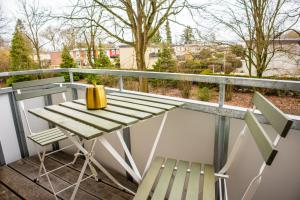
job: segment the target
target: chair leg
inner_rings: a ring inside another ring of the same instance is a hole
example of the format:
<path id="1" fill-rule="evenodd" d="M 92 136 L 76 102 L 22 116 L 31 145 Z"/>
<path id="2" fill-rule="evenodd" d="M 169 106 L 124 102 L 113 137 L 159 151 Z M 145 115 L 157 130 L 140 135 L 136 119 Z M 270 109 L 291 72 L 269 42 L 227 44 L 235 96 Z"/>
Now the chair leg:
<path id="1" fill-rule="evenodd" d="M 80 153 L 80 149 L 77 149 L 76 153 L 74 154 L 74 158 L 72 162 L 72 165 L 75 165 L 76 162 L 78 157 L 81 155 L 84 155 Z M 84 141 L 85 140 L 81 140 L 80 138 L 78 138 L 80 145 L 83 145 Z"/>
<path id="2" fill-rule="evenodd" d="M 37 152 L 40 162 L 40 165 L 38 175 L 36 179 L 33 181 L 38 182 L 39 182 L 40 177 L 41 179 L 42 168 L 43 170 L 43 165 L 45 158 L 45 151 L 46 153 L 45 148 L 43 148 L 42 156 L 41 157 L 40 152 Z"/>
<path id="3" fill-rule="evenodd" d="M 92 146 L 90 150 L 86 155 L 85 153 L 85 161 L 82 168 L 79 176 L 75 185 L 75 187 L 73 191 L 72 195 L 70 199 L 73 200 L 74 200 L 78 189 L 81 181 L 82 181 L 82 179 L 86 170 L 87 165 L 90 163 L 90 159 L 92 156 L 95 146 L 97 139 L 94 139 L 93 144 L 92 142 Z"/>
<path id="4" fill-rule="evenodd" d="M 41 176 L 41 174 L 42 170 L 43 170 L 46 176 L 49 183 L 54 196 L 56 200 L 58 199 L 53 186 L 49 176 L 46 169 L 45 164 L 44 166 L 45 156 L 46 150 L 44 146 L 43 148 L 43 152 L 41 157 L 40 152 L 38 152 L 38 156 L 41 163 L 40 165 L 38 177 L 37 176 L 36 180 L 39 181 L 39 179 Z"/>

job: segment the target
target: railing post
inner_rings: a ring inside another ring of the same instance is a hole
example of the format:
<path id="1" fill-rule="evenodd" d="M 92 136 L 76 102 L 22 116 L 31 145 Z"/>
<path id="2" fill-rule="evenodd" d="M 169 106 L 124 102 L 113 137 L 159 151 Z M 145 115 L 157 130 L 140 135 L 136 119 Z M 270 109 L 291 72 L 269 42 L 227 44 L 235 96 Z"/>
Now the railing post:
<path id="1" fill-rule="evenodd" d="M 123 76 L 119 76 L 119 91 L 121 91 L 122 92 L 124 88 L 123 87 Z"/>
<path id="2" fill-rule="evenodd" d="M 219 84 L 219 108 L 222 108 L 224 106 L 225 98 L 225 84 Z"/>
<path id="3" fill-rule="evenodd" d="M 13 119 L 15 129 L 19 146 L 20 152 L 22 158 L 30 156 L 29 155 L 29 153 L 27 145 L 25 132 L 23 126 L 21 115 L 17 102 L 13 93 L 14 92 L 10 92 L 9 95 L 10 106 L 11 108 Z"/>
<path id="4" fill-rule="evenodd" d="M 72 83 L 74 82 L 73 72 L 71 71 L 69 71 L 69 82 Z"/>
<path id="5" fill-rule="evenodd" d="M 74 79 L 73 74 L 73 72 L 69 70 L 69 75 L 70 79 L 69 77 L 71 86 L 72 94 L 72 98 L 73 100 L 77 100 L 78 99 L 78 95 L 77 88 L 73 88 Z"/>
<path id="6" fill-rule="evenodd" d="M 6 163 L 3 150 L 1 143 L 1 140 L 0 142 L 0 166 L 2 166 L 6 165 Z"/>
<path id="7" fill-rule="evenodd" d="M 215 171 L 218 172 L 223 167 L 227 160 L 228 146 L 229 137 L 230 125 L 230 119 L 229 117 L 217 115 L 216 118 L 215 129 L 215 133 L 214 154 L 214 163 Z M 223 84 L 219 84 L 219 108 L 223 108 L 225 101 L 225 84 L 221 83 Z M 216 193 L 217 198 L 220 195 L 217 190 Z"/>

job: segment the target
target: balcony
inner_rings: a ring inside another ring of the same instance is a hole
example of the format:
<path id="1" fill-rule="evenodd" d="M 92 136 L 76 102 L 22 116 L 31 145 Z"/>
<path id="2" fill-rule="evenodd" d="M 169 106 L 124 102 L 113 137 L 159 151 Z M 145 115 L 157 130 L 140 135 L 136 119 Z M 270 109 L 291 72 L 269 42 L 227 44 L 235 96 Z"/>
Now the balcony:
<path id="1" fill-rule="evenodd" d="M 214 103 L 155 94 L 144 94 L 143 95 L 184 102 L 183 107 L 170 112 L 156 150 L 155 154 L 179 160 L 187 160 L 192 162 L 213 163 L 217 169 L 221 169 L 233 147 L 238 135 L 245 124 L 244 115 L 248 108 L 226 105 L 225 99 L 225 85 L 228 84 L 246 87 L 265 88 L 300 92 L 300 82 L 292 81 L 261 79 L 187 74 L 147 72 L 118 70 L 73 69 L 50 69 L 0 73 L 0 78 L 17 75 L 34 74 L 44 74 L 65 72 L 70 74 L 70 82 L 64 83 L 68 88 L 67 99 L 72 100 L 85 98 L 85 88 L 89 85 L 72 81 L 74 73 L 105 75 L 116 76 L 119 80 L 119 88 L 106 88 L 107 93 L 116 91 L 129 94 L 142 94 L 140 92 L 125 90 L 123 86 L 125 77 L 145 77 L 149 78 L 210 83 L 218 85 L 219 89 L 219 103 Z M 34 179 L 38 172 L 38 160 L 32 142 L 25 137 L 29 134 L 24 117 L 19 110 L 13 94 L 12 87 L 0 88 L 0 118 L 1 122 L 0 141 L 0 162 L 2 166 L 0 170 L 0 199 L 52 199 L 50 186 L 45 178 L 35 184 Z M 300 151 L 300 116 L 288 114 L 294 123 L 286 139 L 281 140 L 278 146 L 279 152 L 275 159 L 273 164 L 264 171 L 262 181 L 253 199 L 300 199 L 299 189 L 300 181 L 300 159 L 298 155 Z M 260 156 L 251 137 L 246 136 L 246 145 L 241 148 L 235 161 L 228 172 L 229 178 L 227 183 L 229 199 L 240 199 L 250 181 L 256 174 L 263 160 Z M 126 139 L 140 172 L 144 169 L 163 115 L 159 116 L 134 125 L 130 127 L 130 137 Z M 133 195 L 119 189 L 100 172 L 99 176 L 102 181 L 95 183 L 91 178 L 81 184 L 76 199 L 132 199 Z M 134 191 L 138 188 L 132 179 L 108 153 L 106 149 L 99 145 L 95 150 L 97 159 L 122 183 Z M 51 177 L 54 181 L 55 187 L 62 188 L 74 183 L 78 175 L 80 167 L 83 163 L 82 158 L 76 164 L 56 171 Z M 75 149 L 68 149 L 61 153 L 50 155 L 45 164 L 48 170 L 70 162 Z M 49 97 L 41 97 L 25 100 L 26 108 L 42 107 L 49 104 L 57 104 L 62 101 L 61 96 L 56 94 Z M 49 128 L 49 124 L 45 121 L 30 114 L 29 119 L 35 132 Z M 259 121 L 268 132 L 271 139 L 275 138 L 275 132 L 260 112 L 256 112 Z M 115 146 L 118 152 L 124 157 L 126 157 L 115 135 L 106 135 L 106 139 Z M 58 195 L 62 199 L 69 199 L 72 193 L 72 188 Z M 69 145 L 68 141 L 59 142 L 59 149 Z M 300 109 L 300 102 L 298 98 L 298 105 L 293 109 Z M 89 175 L 90 171 L 86 171 L 85 177 Z"/>

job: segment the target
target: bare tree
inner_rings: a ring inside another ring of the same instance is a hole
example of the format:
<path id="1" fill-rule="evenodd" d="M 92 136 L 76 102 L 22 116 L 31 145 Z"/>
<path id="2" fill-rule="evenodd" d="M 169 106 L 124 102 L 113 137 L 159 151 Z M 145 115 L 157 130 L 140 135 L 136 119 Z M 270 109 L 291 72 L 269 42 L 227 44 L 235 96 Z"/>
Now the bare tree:
<path id="1" fill-rule="evenodd" d="M 99 23 L 96 19 L 92 19 L 88 17 L 82 16 L 81 19 L 93 21 L 97 27 L 102 29 L 110 36 L 116 39 L 120 42 L 131 46 L 135 49 L 136 61 L 138 70 L 146 70 L 145 55 L 150 40 L 170 16 L 178 14 L 185 6 L 185 0 L 153 0 L 149 1 L 143 0 L 94 0 L 96 8 L 101 9 L 107 20 L 105 23 Z M 146 79 L 140 78 L 140 91 L 148 91 Z"/>
<path id="2" fill-rule="evenodd" d="M 59 44 L 61 40 L 60 35 L 60 28 L 58 27 L 52 26 L 48 26 L 41 34 L 41 36 L 47 40 L 51 44 L 53 51 L 55 51 L 59 48 Z"/>
<path id="3" fill-rule="evenodd" d="M 23 16 L 23 20 L 26 32 L 26 35 L 31 42 L 35 50 L 36 56 L 37 54 L 38 65 L 41 69 L 42 66 L 41 61 L 40 54 L 41 48 L 47 43 L 42 43 L 40 38 L 42 31 L 46 24 L 51 18 L 50 17 L 50 12 L 45 9 L 42 9 L 37 1 L 33 1 L 32 5 L 28 3 L 27 0 L 21 0 L 20 2 L 22 14 Z"/>
<path id="4" fill-rule="evenodd" d="M 285 31 L 291 29 L 297 22 L 300 16 L 295 17 L 292 22 L 287 14 L 290 13 L 291 1 L 289 0 L 236 0 L 232 1 L 224 1 L 222 7 L 223 9 L 218 11 L 214 10 L 214 13 L 211 13 L 216 20 L 232 31 L 243 41 L 246 48 L 245 56 L 247 60 L 247 65 L 250 77 L 251 75 L 252 67 L 256 67 L 257 75 L 258 77 L 262 77 L 263 73 L 267 68 L 277 49 L 274 41 L 280 37 Z"/>
<path id="5" fill-rule="evenodd" d="M 62 17 L 74 27 L 78 29 L 79 33 L 82 37 L 87 48 L 87 55 L 89 64 L 94 68 L 97 56 L 98 43 L 106 37 L 101 31 L 103 30 L 98 27 L 98 24 L 101 24 L 105 22 L 105 19 L 103 19 L 103 10 L 98 6 L 96 4 L 93 0 L 77 0 L 77 1 L 70 15 L 66 14 Z"/>

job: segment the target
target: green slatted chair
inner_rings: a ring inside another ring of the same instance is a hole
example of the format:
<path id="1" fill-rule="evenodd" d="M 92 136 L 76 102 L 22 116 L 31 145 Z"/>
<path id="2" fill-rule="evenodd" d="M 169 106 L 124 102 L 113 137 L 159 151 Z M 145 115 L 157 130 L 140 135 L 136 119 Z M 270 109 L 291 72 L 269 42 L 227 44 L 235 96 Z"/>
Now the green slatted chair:
<path id="1" fill-rule="evenodd" d="M 45 157 L 57 152 L 71 147 L 72 145 L 67 146 L 58 150 L 46 153 L 47 146 L 51 145 L 63 140 L 67 139 L 67 137 L 60 129 L 56 127 L 52 128 L 39 132 L 33 132 L 28 119 L 27 112 L 25 107 L 24 100 L 48 95 L 61 93 L 64 103 L 66 100 L 65 92 L 68 91 L 66 87 L 61 84 L 65 81 L 63 77 L 55 77 L 53 78 L 43 79 L 39 80 L 27 81 L 15 83 L 12 84 L 12 87 L 15 92 L 15 97 L 18 102 L 21 109 L 24 115 L 25 121 L 30 134 L 28 137 L 37 147 L 41 147 L 43 148 L 41 156 L 38 148 L 36 148 L 38 152 L 37 153 L 41 162 L 38 175 L 35 181 L 39 181 L 42 176 L 46 175 L 47 178 L 50 184 L 54 194 L 56 196 L 54 192 L 52 184 L 49 178 L 48 174 L 58 169 L 54 169 L 50 171 L 47 171 L 44 164 Z M 78 156 L 80 152 L 77 152 L 72 162 L 62 166 L 59 168 L 75 163 Z M 42 175 L 42 170 L 44 172 Z"/>
<path id="2" fill-rule="evenodd" d="M 190 200 L 196 200 L 200 199 L 207 200 L 214 200 L 216 191 L 217 189 L 219 192 L 219 199 L 228 199 L 226 181 L 229 177 L 226 173 L 234 159 L 241 146 L 244 141 L 244 135 L 249 132 L 246 131 L 248 128 L 264 161 L 258 173 L 249 184 L 247 189 L 244 194 L 242 199 L 252 199 L 255 192 L 258 187 L 261 180 L 262 174 L 266 166 L 271 165 L 277 153 L 276 147 L 280 139 L 286 137 L 287 134 L 292 125 L 292 121 L 281 111 L 269 101 L 259 93 L 255 92 L 252 100 L 254 105 L 253 109 L 247 111 L 245 115 L 245 120 L 246 124 L 240 133 L 231 151 L 226 164 L 224 166 L 219 172 L 215 173 L 213 166 L 209 164 L 191 163 L 187 161 L 179 161 L 172 159 L 160 157 L 156 157 L 151 164 L 139 186 L 136 194 L 133 200 L 147 200 L 145 199 L 162 200 L 166 199 L 175 200 L 179 200 L 183 199 Z M 256 107 L 271 124 L 278 134 L 274 142 L 272 142 L 261 125 L 256 118 L 254 112 Z M 215 183 L 218 179 L 218 184 Z"/>

